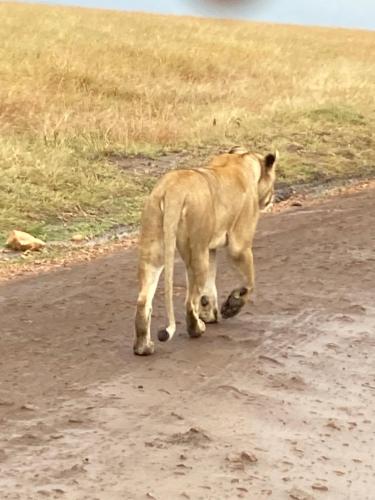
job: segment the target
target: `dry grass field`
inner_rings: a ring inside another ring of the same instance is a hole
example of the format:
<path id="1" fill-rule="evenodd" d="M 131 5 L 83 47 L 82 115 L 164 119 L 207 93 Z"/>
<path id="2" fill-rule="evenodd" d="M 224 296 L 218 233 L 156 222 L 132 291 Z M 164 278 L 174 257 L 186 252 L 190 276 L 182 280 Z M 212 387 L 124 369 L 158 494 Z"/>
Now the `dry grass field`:
<path id="1" fill-rule="evenodd" d="M 78 230 L 86 234 L 97 233 L 116 224 L 136 222 L 143 197 L 152 183 L 152 179 L 135 177 L 125 173 L 110 161 L 110 157 L 140 153 L 147 156 L 156 156 L 164 151 L 188 150 L 193 158 L 200 147 L 211 151 L 242 142 L 260 150 L 278 146 L 283 157 L 281 179 L 289 183 L 336 177 L 370 175 L 375 169 L 375 141 L 373 135 L 375 120 L 375 36 L 373 32 L 280 26 L 242 22 L 170 17 L 85 9 L 2 3 L 0 9 L 0 241 L 15 227 L 49 239 L 61 239 Z"/>

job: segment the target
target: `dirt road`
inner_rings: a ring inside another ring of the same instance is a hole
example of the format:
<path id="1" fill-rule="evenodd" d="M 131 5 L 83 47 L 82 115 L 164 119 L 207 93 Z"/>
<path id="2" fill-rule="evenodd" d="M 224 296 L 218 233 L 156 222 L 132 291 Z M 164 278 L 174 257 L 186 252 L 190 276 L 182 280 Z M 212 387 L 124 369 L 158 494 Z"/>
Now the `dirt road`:
<path id="1" fill-rule="evenodd" d="M 136 289 L 134 249 L 66 269 L 5 284 L 0 287 L 0 496 L 2 500 L 53 498 L 73 500 L 202 499 L 334 499 L 373 500 L 375 479 L 375 268 L 374 189 L 262 217 L 255 244 L 257 291 L 255 303 L 236 318 L 209 327 L 204 337 L 193 341 L 184 333 L 183 312 L 184 282 L 182 265 L 177 264 L 175 302 L 180 331 L 170 344 L 158 344 L 156 354 L 148 358 L 135 358 L 131 350 Z M 225 259 L 221 260 L 219 282 L 222 300 L 237 281 Z M 159 290 L 154 309 L 154 331 L 164 323 L 163 296 Z"/>

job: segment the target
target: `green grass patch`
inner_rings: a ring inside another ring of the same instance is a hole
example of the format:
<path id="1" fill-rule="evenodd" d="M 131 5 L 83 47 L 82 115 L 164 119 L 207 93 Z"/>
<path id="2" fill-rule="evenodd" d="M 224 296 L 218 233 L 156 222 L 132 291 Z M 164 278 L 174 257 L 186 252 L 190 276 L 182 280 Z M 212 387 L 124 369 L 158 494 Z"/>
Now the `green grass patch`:
<path id="1" fill-rule="evenodd" d="M 307 115 L 312 121 L 324 121 L 339 125 L 366 125 L 366 120 L 365 116 L 354 109 L 346 106 L 329 106 L 326 107 L 315 109 L 309 112 Z"/>

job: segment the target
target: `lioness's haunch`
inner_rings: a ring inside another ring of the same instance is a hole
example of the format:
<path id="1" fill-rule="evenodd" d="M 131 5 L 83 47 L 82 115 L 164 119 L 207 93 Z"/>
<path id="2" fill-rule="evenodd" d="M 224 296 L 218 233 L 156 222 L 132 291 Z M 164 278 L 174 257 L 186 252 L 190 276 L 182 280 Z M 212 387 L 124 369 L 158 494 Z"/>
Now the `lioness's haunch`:
<path id="1" fill-rule="evenodd" d="M 187 331 L 191 337 L 200 337 L 205 330 L 205 323 L 217 322 L 219 316 L 216 283 L 216 249 L 225 246 L 244 279 L 244 283 L 232 291 L 221 308 L 221 317 L 228 318 L 234 316 L 248 302 L 254 286 L 254 275 L 252 243 L 260 211 L 272 202 L 275 178 L 275 169 L 278 158 L 278 152 L 264 156 L 249 152 L 240 146 L 214 158 L 208 166 L 201 168 L 170 171 L 159 180 L 145 204 L 141 224 L 138 277 L 140 285 L 135 322 L 136 336 L 134 346 L 135 355 L 148 355 L 154 353 L 154 344 L 151 339 L 150 327 L 153 299 L 161 272 L 165 271 L 165 301 L 168 320 L 168 326 L 159 331 L 158 337 L 160 341 L 170 340 L 174 335 L 176 328 L 173 304 L 173 271 L 176 246 L 185 264 L 187 280 L 186 313 Z"/>

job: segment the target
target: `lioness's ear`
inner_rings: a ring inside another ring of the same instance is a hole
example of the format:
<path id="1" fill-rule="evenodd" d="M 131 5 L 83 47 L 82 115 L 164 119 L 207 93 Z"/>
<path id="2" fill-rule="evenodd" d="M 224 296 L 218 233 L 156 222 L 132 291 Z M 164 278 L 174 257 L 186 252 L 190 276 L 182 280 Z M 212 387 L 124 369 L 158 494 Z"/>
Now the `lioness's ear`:
<path id="1" fill-rule="evenodd" d="M 279 159 L 279 153 L 277 149 L 275 152 L 276 153 L 271 153 L 267 154 L 264 158 L 264 164 L 267 170 L 268 170 L 274 167 L 278 161 Z"/>

